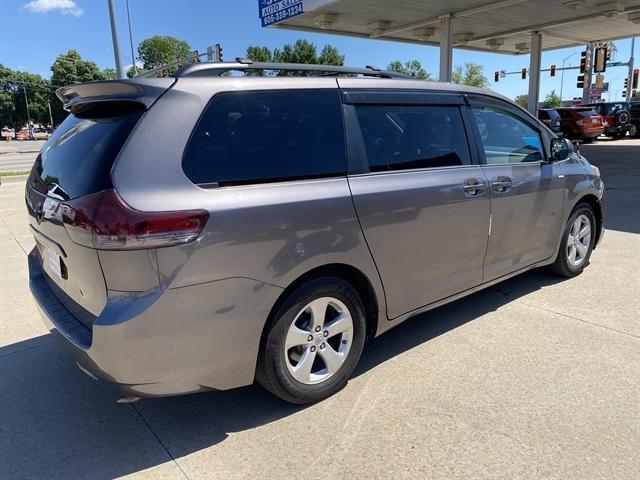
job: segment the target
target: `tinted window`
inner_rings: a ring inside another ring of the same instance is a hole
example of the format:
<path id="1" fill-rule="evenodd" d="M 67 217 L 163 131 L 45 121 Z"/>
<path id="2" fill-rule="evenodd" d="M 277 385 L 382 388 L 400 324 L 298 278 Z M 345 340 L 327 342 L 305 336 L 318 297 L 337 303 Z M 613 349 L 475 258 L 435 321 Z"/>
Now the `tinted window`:
<path id="1" fill-rule="evenodd" d="M 228 92 L 216 95 L 207 108 L 195 130 L 184 156 L 183 169 L 193 183 L 229 185 L 331 176 L 346 174 L 346 164 L 340 98 L 337 90 L 291 90 L 283 91 Z"/>
<path id="2" fill-rule="evenodd" d="M 519 118 L 506 110 L 490 106 L 485 107 L 473 107 L 474 115 L 484 149 L 487 164 L 497 164 L 531 162 L 543 160 L 544 156 L 539 132 Z"/>
<path id="3" fill-rule="evenodd" d="M 445 106 L 362 105 L 356 107 L 358 118 L 367 155 L 370 171 L 428 168 L 460 165 L 470 163 L 469 149 L 461 114 L 458 108 Z"/>
<path id="4" fill-rule="evenodd" d="M 110 171 L 117 156 L 136 123 L 140 118 L 143 112 L 138 111 L 112 118 L 79 118 L 71 114 L 58 127 L 43 147 L 40 154 L 37 158 L 32 171 L 31 182 L 37 189 L 44 192 L 49 191 L 65 199 L 87 195 L 111 187 Z"/>

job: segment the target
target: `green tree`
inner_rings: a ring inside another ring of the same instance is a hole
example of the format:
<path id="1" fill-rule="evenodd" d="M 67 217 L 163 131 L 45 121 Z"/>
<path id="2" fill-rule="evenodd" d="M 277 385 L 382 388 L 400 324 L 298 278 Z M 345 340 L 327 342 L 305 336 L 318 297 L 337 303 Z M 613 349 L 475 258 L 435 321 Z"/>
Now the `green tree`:
<path id="1" fill-rule="evenodd" d="M 528 94 L 522 94 L 515 97 L 515 103 L 524 108 L 527 108 L 528 104 Z"/>
<path id="2" fill-rule="evenodd" d="M 399 60 L 392 61 L 387 67 L 387 70 L 395 72 L 401 73 L 415 77 L 422 80 L 432 80 L 431 75 L 423 68 L 421 64 L 417 59 L 413 59 L 404 63 L 404 64 Z"/>
<path id="3" fill-rule="evenodd" d="M 0 65 L 0 127 L 8 126 L 15 129 L 16 127 L 16 121 L 14 97 L 16 89 L 16 85 L 14 83 L 14 72 L 9 68 L 1 64 Z"/>
<path id="4" fill-rule="evenodd" d="M 77 51 L 72 49 L 66 53 L 57 56 L 51 68 L 52 73 L 51 82 L 55 85 L 64 86 L 77 83 L 81 83 L 104 79 L 104 75 L 93 61 L 83 60 Z"/>
<path id="5" fill-rule="evenodd" d="M 83 60 L 77 51 L 72 49 L 65 53 L 57 56 L 51 68 L 52 74 L 50 83 L 56 87 L 105 79 L 105 76 L 93 61 Z M 58 124 L 66 117 L 67 113 L 63 110 L 61 101 L 51 94 L 51 105 L 54 124 Z"/>
<path id="6" fill-rule="evenodd" d="M 246 51 L 246 58 L 247 58 L 255 62 L 269 62 L 273 61 L 273 54 L 269 48 L 265 46 L 249 46 Z"/>
<path id="7" fill-rule="evenodd" d="M 107 68 L 102 71 L 102 75 L 103 79 L 108 80 L 116 80 L 117 78 L 117 73 L 116 69 L 112 68 Z"/>
<path id="8" fill-rule="evenodd" d="M 265 46 L 249 46 L 246 51 L 246 57 L 254 62 L 261 62 L 265 63 L 273 61 L 273 54 L 269 48 Z M 259 71 L 248 71 L 246 75 L 257 76 L 262 76 L 271 74 L 274 72 L 266 72 L 257 70 Z"/>
<path id="9" fill-rule="evenodd" d="M 148 70 L 180 60 L 185 59 L 190 57 L 192 53 L 192 48 L 187 42 L 171 36 L 159 36 L 157 35 L 141 41 L 138 47 L 138 58 L 143 64 L 143 70 Z M 168 74 L 172 73 L 179 67 L 173 67 L 167 70 Z"/>
<path id="10" fill-rule="evenodd" d="M 328 44 L 324 46 L 319 55 L 316 45 L 304 39 L 298 39 L 293 45 L 289 44 L 285 44 L 281 49 L 277 48 L 272 51 L 267 47 L 263 46 L 249 46 L 246 52 L 246 56 L 253 61 L 258 62 L 292 63 L 307 64 L 343 65 L 345 57 L 336 47 Z M 269 75 L 276 74 L 282 76 L 303 76 L 312 74 L 314 72 L 279 71 L 277 72 L 255 72 L 251 75 Z"/>
<path id="11" fill-rule="evenodd" d="M 483 73 L 483 69 L 481 65 L 473 62 L 465 62 L 464 67 L 459 66 L 454 69 L 452 73 L 452 82 L 458 84 L 463 84 L 482 88 L 486 88 L 488 84 L 488 79 Z"/>
<path id="12" fill-rule="evenodd" d="M 344 65 L 345 55 L 341 54 L 337 48 L 327 44 L 323 48 L 318 58 L 318 63 L 325 65 L 331 65 L 342 66 Z"/>
<path id="13" fill-rule="evenodd" d="M 555 90 L 552 90 L 552 91 L 548 93 L 543 102 L 542 107 L 545 108 L 554 108 L 562 106 L 562 101 L 561 97 L 557 94 L 556 94 Z"/>
<path id="14" fill-rule="evenodd" d="M 53 97 L 53 90 L 49 81 L 38 75 L 20 71 L 14 71 L 0 64 L 0 126 L 9 126 L 17 132 L 20 128 L 27 126 L 28 118 L 31 118 L 32 123 L 45 125 L 49 124 L 48 103 Z M 29 104 L 29 110 L 28 115 L 25 99 L 25 93 Z"/>

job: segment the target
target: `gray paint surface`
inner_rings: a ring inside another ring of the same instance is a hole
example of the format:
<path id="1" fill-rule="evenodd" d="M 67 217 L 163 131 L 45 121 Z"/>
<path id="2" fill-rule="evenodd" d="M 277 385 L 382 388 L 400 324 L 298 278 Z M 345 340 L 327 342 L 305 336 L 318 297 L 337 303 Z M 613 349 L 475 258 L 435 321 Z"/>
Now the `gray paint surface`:
<path id="1" fill-rule="evenodd" d="M 69 251 L 74 263 L 72 272 L 91 295 L 79 295 L 63 284 L 70 297 L 98 316 L 93 327 L 93 343 L 88 349 L 74 345 L 56 323 L 55 310 L 40 304 L 45 323 L 63 341 L 82 367 L 130 392 L 141 395 L 171 395 L 211 388 L 226 389 L 252 383 L 261 334 L 268 316 L 284 289 L 310 270 L 330 264 L 348 265 L 360 271 L 371 283 L 380 313 L 375 330 L 378 335 L 413 315 L 451 301 L 526 270 L 552 262 L 558 250 L 562 227 L 575 203 L 587 193 L 601 199 L 604 186 L 584 158 L 575 155 L 563 162 L 497 167 L 480 165 L 231 187 L 203 189 L 190 182 L 181 168 L 182 154 L 201 113 L 213 95 L 220 91 L 319 88 L 440 90 L 502 98 L 480 89 L 415 81 L 318 78 L 229 78 L 180 78 L 149 109 L 122 149 L 111 174 L 114 186 L 126 204 L 140 211 L 167 211 L 199 208 L 208 210 L 210 218 L 201 237 L 192 244 L 143 252 L 99 252 L 75 246 L 64 234 L 64 227 L 52 223 L 33 225 Z M 485 193 L 474 198 L 465 197 L 462 185 L 469 177 L 488 182 Z M 506 196 L 491 191 L 492 178 L 499 175 L 511 177 L 514 186 Z M 552 134 L 532 117 L 528 117 L 540 130 L 547 144 Z"/>

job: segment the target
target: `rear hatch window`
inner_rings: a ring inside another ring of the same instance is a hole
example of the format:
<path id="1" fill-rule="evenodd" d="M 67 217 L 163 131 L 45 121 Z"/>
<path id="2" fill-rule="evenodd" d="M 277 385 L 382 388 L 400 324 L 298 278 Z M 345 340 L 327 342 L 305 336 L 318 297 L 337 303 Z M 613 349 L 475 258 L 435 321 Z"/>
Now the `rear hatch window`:
<path id="1" fill-rule="evenodd" d="M 85 118 L 70 114 L 53 134 L 44 146 L 34 165 L 30 182 L 32 186 L 42 193 L 50 192 L 53 196 L 65 200 L 83 196 L 103 190 L 111 186 L 110 171 L 121 148 L 142 115 L 142 111 L 137 110 L 116 116 Z"/>

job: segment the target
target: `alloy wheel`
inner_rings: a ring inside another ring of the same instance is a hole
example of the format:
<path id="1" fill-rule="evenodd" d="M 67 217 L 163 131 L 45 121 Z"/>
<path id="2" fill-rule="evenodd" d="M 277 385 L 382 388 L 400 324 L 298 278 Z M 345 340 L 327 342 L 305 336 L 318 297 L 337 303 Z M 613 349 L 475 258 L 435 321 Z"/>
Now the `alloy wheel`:
<path id="1" fill-rule="evenodd" d="M 582 214 L 576 218 L 571 227 L 567 237 L 566 251 L 568 263 L 574 267 L 579 267 L 584 261 L 587 255 L 589 249 L 591 237 L 591 221 L 586 215 Z"/>
<path id="2" fill-rule="evenodd" d="M 285 341 L 285 362 L 289 372 L 297 382 L 309 385 L 321 383 L 334 375 L 344 363 L 352 346 L 353 334 L 353 320 L 349 311 L 344 303 L 334 297 L 323 297 L 313 300 L 299 311 L 288 330 Z"/>

